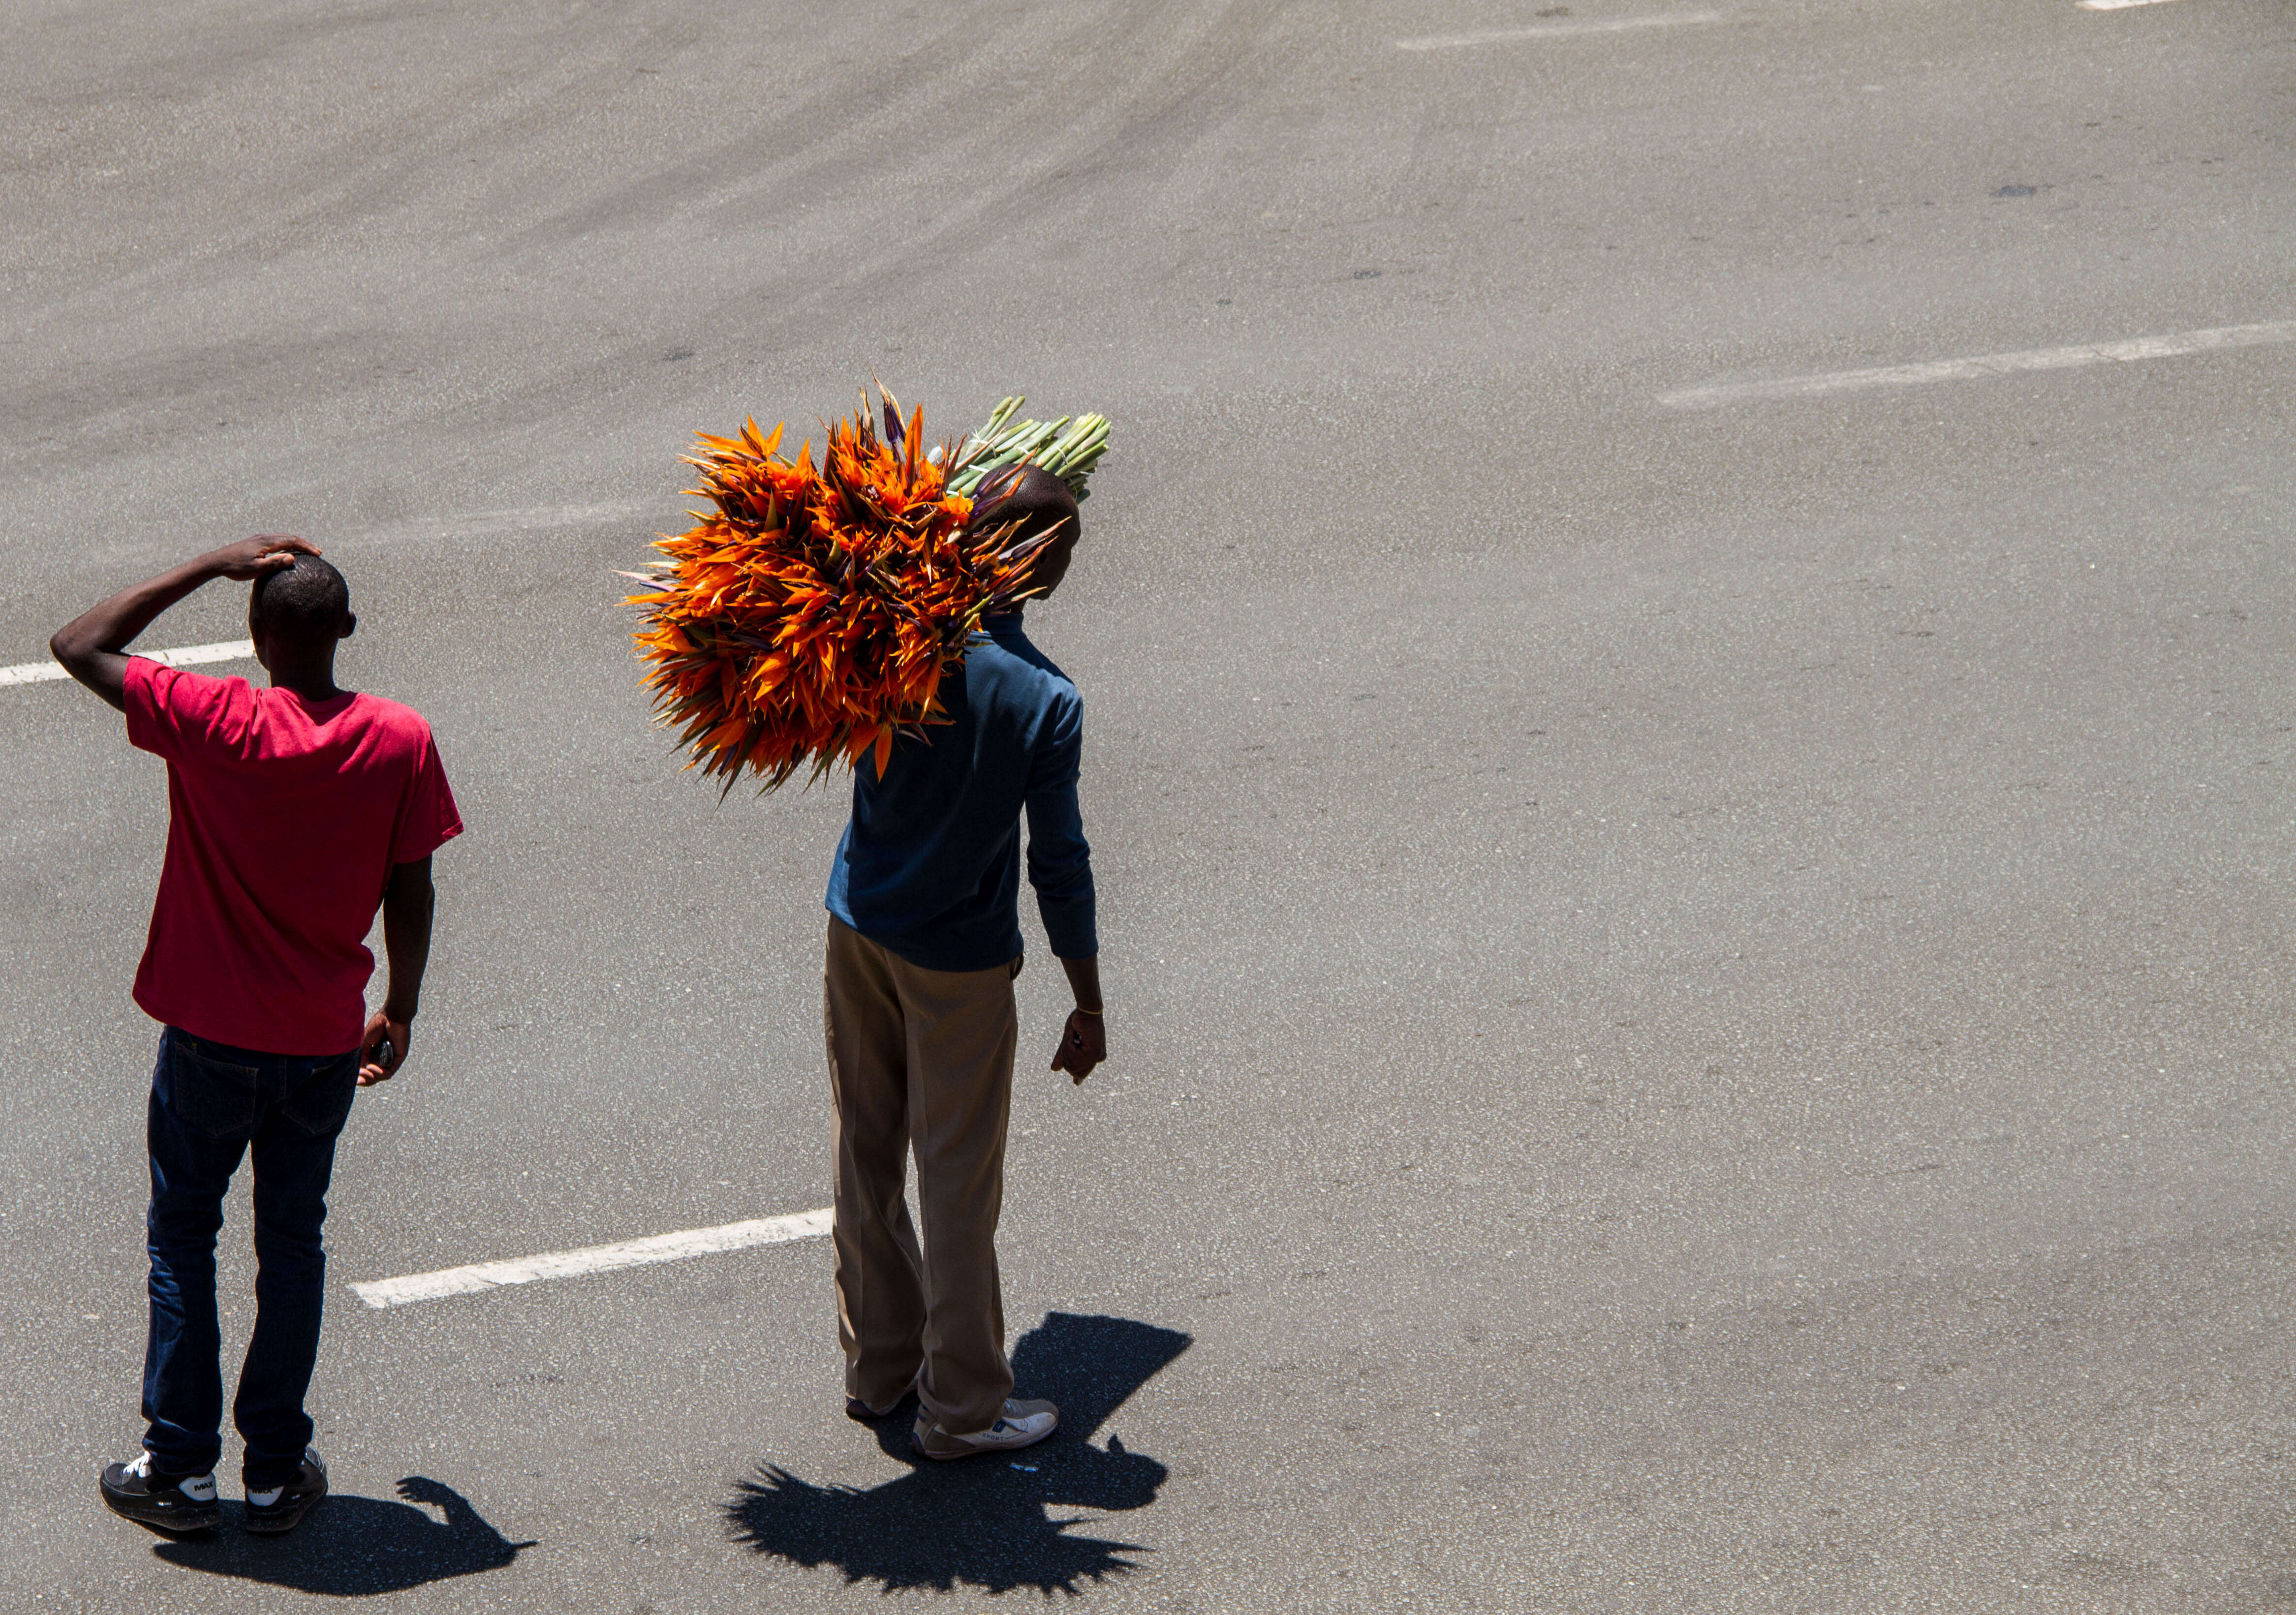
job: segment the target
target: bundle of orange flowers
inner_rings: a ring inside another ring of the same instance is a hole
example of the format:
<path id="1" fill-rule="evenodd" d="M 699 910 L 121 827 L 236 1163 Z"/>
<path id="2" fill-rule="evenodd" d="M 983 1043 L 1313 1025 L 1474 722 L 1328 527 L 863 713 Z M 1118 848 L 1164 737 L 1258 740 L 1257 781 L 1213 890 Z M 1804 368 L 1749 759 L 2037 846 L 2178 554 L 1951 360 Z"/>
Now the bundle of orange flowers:
<path id="1" fill-rule="evenodd" d="M 882 775 L 897 734 L 938 717 L 937 689 L 984 614 L 1017 605 L 1029 563 L 1050 536 L 1016 542 L 1012 529 L 970 532 L 971 500 L 947 487 L 966 461 L 955 444 L 927 452 L 920 408 L 904 422 L 897 400 L 881 388 L 882 436 L 865 395 L 855 415 L 829 423 L 821 466 L 816 470 L 809 439 L 793 460 L 778 451 L 783 428 L 761 436 L 753 420 L 731 439 L 700 433 L 700 451 L 685 460 L 701 471 L 701 486 L 688 492 L 712 504 L 688 532 L 654 544 L 666 558 L 631 576 L 647 586 L 627 600 L 646 611 L 635 637 L 660 722 L 677 729 L 689 767 L 724 779 L 728 792 L 746 768 L 770 791 L 810 761 L 813 777 L 869 755 Z"/>

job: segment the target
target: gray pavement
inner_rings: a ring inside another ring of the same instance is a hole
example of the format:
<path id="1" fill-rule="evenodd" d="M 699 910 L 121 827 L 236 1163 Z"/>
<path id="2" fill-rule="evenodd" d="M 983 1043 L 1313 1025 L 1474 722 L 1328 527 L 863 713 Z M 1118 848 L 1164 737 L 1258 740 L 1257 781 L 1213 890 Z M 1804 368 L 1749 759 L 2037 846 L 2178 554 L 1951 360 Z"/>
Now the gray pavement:
<path id="1" fill-rule="evenodd" d="M 84 605 L 192 550 L 257 530 L 300 531 L 345 566 L 364 619 L 344 679 L 416 704 L 435 724 L 471 832 L 439 857 L 440 937 L 412 1066 L 354 1114 L 333 1196 L 333 1291 L 315 1404 L 340 1496 L 283 1542 L 168 1545 L 103 1513 L 92 1478 L 138 1431 L 142 1091 L 155 1032 L 127 999 L 166 823 L 162 771 L 72 685 L 0 686 L 0 1368 L 11 1388 L 0 1608 L 267 1610 L 338 1595 L 412 1610 L 802 1611 L 1079 1601 L 1111 1610 L 2252 1611 L 2296 1600 L 2290 919 L 2294 345 L 1683 411 L 1676 389 L 2296 318 L 2296 13 L 2280 0 L 2194 0 L 2097 12 L 2067 0 L 1288 6 L 373 4 L 14 4 L 1 20 L 0 663 L 28 661 Z M 828 1200 L 816 969 L 838 790 L 716 801 L 646 726 L 612 573 L 677 517 L 687 433 L 840 410 L 872 368 L 951 432 L 1008 390 L 1116 421 L 1076 573 L 1033 631 L 1084 688 L 1114 1061 L 1080 1091 L 1048 1073 L 1058 972 L 1030 968 L 1004 1262 L 1023 1372 L 1072 1414 L 1036 1464 L 915 1469 L 840 1414 L 825 1247 L 816 1241 L 370 1313 L 343 1283 L 810 1209 Z M 238 591 L 218 588 L 162 619 L 160 646 L 237 637 Z M 1709 14 L 1715 19 L 1406 51 L 1399 40 Z M 248 1324 L 243 1199 L 226 1235 L 226 1337 Z"/>

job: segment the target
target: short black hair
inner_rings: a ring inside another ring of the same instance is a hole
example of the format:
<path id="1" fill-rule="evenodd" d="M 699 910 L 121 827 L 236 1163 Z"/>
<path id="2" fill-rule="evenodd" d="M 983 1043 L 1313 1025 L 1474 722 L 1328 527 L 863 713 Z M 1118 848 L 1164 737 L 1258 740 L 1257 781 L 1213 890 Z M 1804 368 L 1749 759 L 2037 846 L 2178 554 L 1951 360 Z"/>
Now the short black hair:
<path id="1" fill-rule="evenodd" d="M 316 556 L 298 553 L 292 564 L 266 573 L 253 583 L 250 611 L 268 633 L 293 643 L 316 644 L 339 638 L 350 607 L 347 581 L 333 565 Z"/>
<path id="2" fill-rule="evenodd" d="M 1058 528 L 1057 544 L 1073 544 L 1080 536 L 1078 501 L 1061 479 L 1035 464 L 1027 464 L 1000 470 L 983 480 L 977 490 L 971 524 L 982 530 L 1017 523 L 1016 538 L 1027 539 Z"/>

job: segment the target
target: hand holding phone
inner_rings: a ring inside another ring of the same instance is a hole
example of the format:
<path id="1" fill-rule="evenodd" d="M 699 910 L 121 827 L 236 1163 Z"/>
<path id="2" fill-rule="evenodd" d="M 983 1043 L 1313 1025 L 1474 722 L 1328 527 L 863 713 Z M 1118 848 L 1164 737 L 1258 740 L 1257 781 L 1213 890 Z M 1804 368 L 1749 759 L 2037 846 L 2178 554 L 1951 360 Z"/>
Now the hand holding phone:
<path id="1" fill-rule="evenodd" d="M 359 1086 L 371 1086 L 390 1079 L 403 1062 L 412 1037 L 407 1022 L 391 1020 L 384 1011 L 376 1011 L 370 1017 L 362 1039 L 362 1057 L 357 1080 Z"/>

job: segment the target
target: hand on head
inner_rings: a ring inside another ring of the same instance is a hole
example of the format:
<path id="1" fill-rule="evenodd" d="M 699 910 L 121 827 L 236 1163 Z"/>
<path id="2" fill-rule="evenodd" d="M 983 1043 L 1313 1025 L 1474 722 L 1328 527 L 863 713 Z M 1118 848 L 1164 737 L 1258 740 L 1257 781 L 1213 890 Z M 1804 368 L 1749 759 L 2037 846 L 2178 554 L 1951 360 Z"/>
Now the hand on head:
<path id="1" fill-rule="evenodd" d="M 323 553 L 317 547 L 293 535 L 258 535 L 216 551 L 214 560 L 222 575 L 234 580 L 249 581 L 295 564 L 299 553 L 317 557 Z"/>

